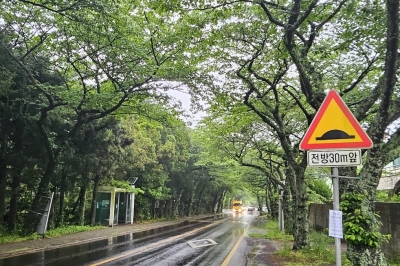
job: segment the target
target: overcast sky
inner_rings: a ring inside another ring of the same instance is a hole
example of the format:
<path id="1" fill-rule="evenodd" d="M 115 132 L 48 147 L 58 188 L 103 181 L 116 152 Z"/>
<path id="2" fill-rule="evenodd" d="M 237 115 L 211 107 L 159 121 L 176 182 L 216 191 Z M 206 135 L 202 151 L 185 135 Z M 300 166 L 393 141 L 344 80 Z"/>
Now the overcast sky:
<path id="1" fill-rule="evenodd" d="M 191 123 L 191 127 L 195 127 L 198 122 L 204 117 L 206 113 L 201 111 L 202 112 L 195 112 L 191 110 L 191 97 L 189 93 L 182 92 L 177 90 L 168 90 L 168 94 L 176 99 L 181 102 L 182 106 L 182 107 L 185 111 L 190 117 L 189 119 L 185 117 L 183 117 L 184 122 L 189 122 Z"/>

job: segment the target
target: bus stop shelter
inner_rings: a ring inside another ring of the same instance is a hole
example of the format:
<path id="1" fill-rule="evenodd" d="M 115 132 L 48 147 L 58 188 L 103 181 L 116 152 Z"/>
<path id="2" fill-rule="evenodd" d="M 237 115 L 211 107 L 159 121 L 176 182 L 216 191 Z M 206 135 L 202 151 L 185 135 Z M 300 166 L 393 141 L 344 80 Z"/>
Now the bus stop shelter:
<path id="1" fill-rule="evenodd" d="M 96 203 L 95 224 L 112 226 L 120 224 L 133 224 L 134 212 L 134 193 L 130 192 L 126 189 L 119 188 L 110 186 L 99 186 L 96 198 Z"/>

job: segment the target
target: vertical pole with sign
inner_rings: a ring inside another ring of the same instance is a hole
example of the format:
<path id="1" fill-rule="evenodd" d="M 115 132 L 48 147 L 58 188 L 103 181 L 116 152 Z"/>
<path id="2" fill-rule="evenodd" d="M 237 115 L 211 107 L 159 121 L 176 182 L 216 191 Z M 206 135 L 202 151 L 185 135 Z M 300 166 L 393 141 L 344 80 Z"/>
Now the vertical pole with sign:
<path id="1" fill-rule="evenodd" d="M 340 225 L 340 229 L 342 224 L 341 213 L 339 210 L 339 205 L 340 207 L 339 200 L 339 179 L 338 168 L 334 166 L 332 173 L 333 187 L 334 199 L 333 206 L 333 210 L 336 212 L 340 212 L 340 220 L 339 218 Z M 335 236 L 335 252 L 336 264 L 337 266 L 341 265 L 341 238 L 344 236 Z M 339 234 L 343 235 L 343 230 L 339 230 Z M 329 226 L 331 229 L 332 225 L 330 220 Z"/>
<path id="2" fill-rule="evenodd" d="M 280 185 L 278 185 L 279 196 L 278 199 L 278 218 L 279 230 L 283 232 L 284 232 L 284 220 L 283 203 L 283 198 L 284 188 Z M 282 181 L 283 184 L 285 184 L 285 181 Z"/>
<path id="3" fill-rule="evenodd" d="M 332 167 L 333 194 L 334 194 L 333 210 L 329 211 L 329 235 L 335 237 L 335 243 L 336 265 L 341 266 L 341 238 L 343 238 L 342 221 L 342 214 L 339 207 L 339 175 L 338 167 L 348 167 L 361 165 L 361 149 L 367 149 L 371 148 L 373 144 L 371 140 L 361 127 L 360 125 L 340 96 L 335 90 L 330 90 L 321 105 L 303 138 L 300 144 L 300 149 L 307 152 L 308 166 L 313 167 Z"/>

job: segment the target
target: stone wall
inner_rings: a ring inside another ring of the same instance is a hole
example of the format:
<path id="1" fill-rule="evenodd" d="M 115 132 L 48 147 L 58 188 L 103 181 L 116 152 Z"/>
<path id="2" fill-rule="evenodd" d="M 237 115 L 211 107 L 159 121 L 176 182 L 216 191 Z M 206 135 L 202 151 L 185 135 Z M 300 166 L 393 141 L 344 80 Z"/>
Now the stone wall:
<path id="1" fill-rule="evenodd" d="M 312 203 L 310 204 L 309 213 L 309 220 L 311 224 L 309 225 L 317 231 L 321 231 L 327 228 L 329 228 L 329 210 L 334 208 L 333 207 L 333 203 L 318 204 Z"/>
<path id="2" fill-rule="evenodd" d="M 382 247 L 384 252 L 388 257 L 393 259 L 400 256 L 400 203 L 386 203 L 377 202 L 375 205 L 376 212 L 380 215 L 380 218 L 382 223 L 381 232 L 384 234 L 391 234 L 391 238 L 389 243 L 384 243 Z M 329 227 L 329 210 L 334 208 L 332 203 L 318 204 L 311 203 L 309 210 L 309 216 L 310 226 L 318 231 L 321 231 Z"/>
<path id="3" fill-rule="evenodd" d="M 395 258 L 396 256 L 400 256 L 400 203 L 388 203 L 376 202 L 375 204 L 376 212 L 380 215 L 380 219 L 382 223 L 381 232 L 384 234 L 391 234 L 391 238 L 389 243 L 383 243 L 383 249 L 385 253 L 392 258 Z"/>

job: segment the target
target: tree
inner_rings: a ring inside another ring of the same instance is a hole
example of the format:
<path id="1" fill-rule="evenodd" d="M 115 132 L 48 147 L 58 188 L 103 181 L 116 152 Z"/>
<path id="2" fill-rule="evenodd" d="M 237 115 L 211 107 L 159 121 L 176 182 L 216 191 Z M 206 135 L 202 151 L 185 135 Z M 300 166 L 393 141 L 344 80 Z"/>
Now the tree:
<path id="1" fill-rule="evenodd" d="M 290 232 L 290 224 L 293 224 L 290 201 L 288 201 L 290 191 L 284 184 L 284 176 L 283 172 L 285 155 L 279 145 L 274 134 L 270 132 L 269 128 L 262 123 L 257 116 L 253 115 L 240 103 L 237 106 L 229 105 L 229 111 L 224 110 L 220 110 L 221 107 L 226 108 L 223 101 L 218 101 L 208 110 L 209 116 L 202 121 L 207 129 L 205 132 L 210 135 L 209 140 L 210 149 L 218 150 L 225 153 L 228 157 L 234 160 L 240 165 L 253 169 L 257 174 L 245 175 L 244 183 L 250 184 L 249 190 L 254 190 L 257 194 L 263 191 L 263 196 L 267 205 L 270 209 L 272 214 L 277 214 L 274 197 L 278 192 L 279 187 L 284 188 L 287 193 L 284 194 L 284 206 L 285 216 L 289 219 L 285 220 Z M 258 177 L 255 179 L 249 178 L 254 175 Z M 257 183 L 258 187 L 254 187 Z"/>
<path id="2" fill-rule="evenodd" d="M 34 230 L 39 220 L 37 215 L 44 206 L 39 199 L 47 194 L 60 157 L 66 147 L 66 143 L 72 140 L 83 126 L 114 113 L 127 102 L 133 107 L 148 99 L 157 100 L 161 97 L 158 89 L 169 88 L 159 82 L 163 80 L 172 80 L 190 68 L 181 57 L 185 57 L 181 52 L 188 38 L 176 43 L 177 30 L 187 31 L 185 25 L 171 20 L 163 22 L 164 17 L 148 11 L 152 9 L 159 11 L 156 5 L 132 5 L 123 1 L 119 5 L 106 1 L 93 3 L 55 0 L 43 2 L 17 1 L 3 1 L 0 16 L 2 20 L 1 31 L 8 36 L 2 39 L 1 46 L 21 72 L 25 73 L 30 90 L 36 92 L 36 97 L 41 99 L 38 114 L 35 118 L 35 125 L 46 150 L 46 164 L 25 222 L 25 229 L 29 232 Z M 58 115 L 64 119 L 65 131 L 60 134 L 47 128 L 51 120 Z M 30 61 L 42 66 L 43 73 L 58 79 L 59 83 L 55 84 L 42 79 L 36 73 L 36 69 Z M 36 60 L 40 57 L 47 60 Z M 55 140 L 59 143 L 53 146 Z"/>

